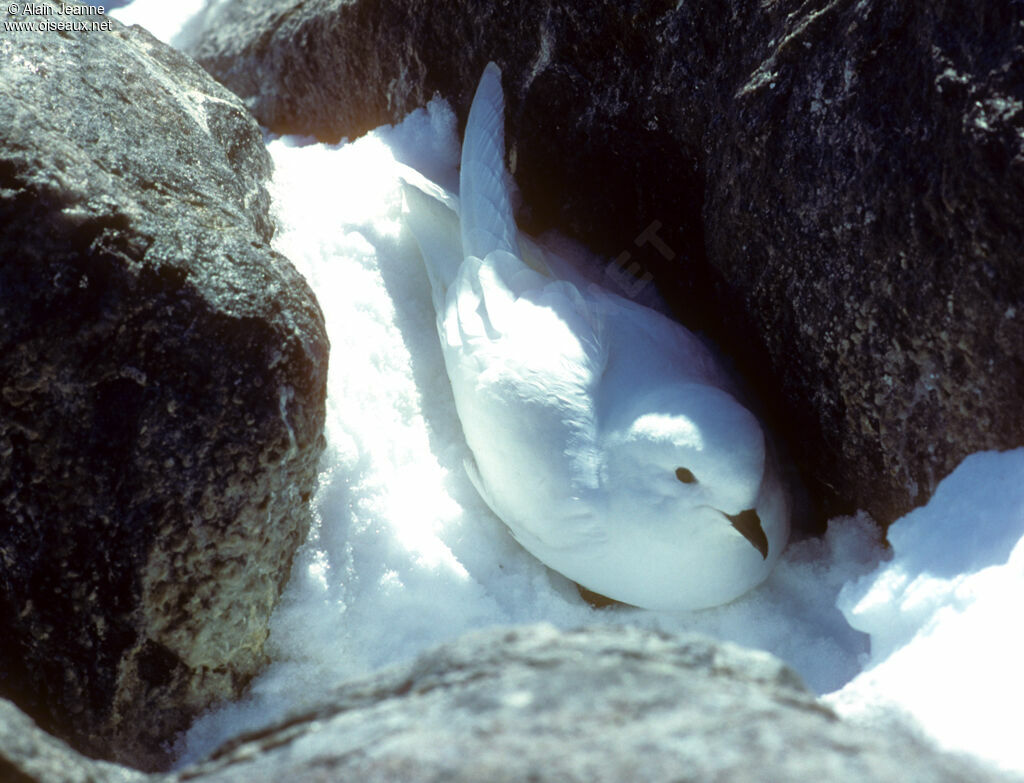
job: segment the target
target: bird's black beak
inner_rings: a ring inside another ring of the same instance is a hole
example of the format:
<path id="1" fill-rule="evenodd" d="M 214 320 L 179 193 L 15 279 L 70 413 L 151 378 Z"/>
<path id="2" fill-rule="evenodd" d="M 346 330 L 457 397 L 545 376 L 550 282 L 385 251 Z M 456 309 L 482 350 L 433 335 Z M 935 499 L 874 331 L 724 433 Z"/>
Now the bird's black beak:
<path id="1" fill-rule="evenodd" d="M 747 509 L 734 516 L 725 514 L 735 529 L 739 531 L 754 547 L 761 554 L 763 559 L 767 559 L 769 546 L 767 538 L 756 510 Z"/>

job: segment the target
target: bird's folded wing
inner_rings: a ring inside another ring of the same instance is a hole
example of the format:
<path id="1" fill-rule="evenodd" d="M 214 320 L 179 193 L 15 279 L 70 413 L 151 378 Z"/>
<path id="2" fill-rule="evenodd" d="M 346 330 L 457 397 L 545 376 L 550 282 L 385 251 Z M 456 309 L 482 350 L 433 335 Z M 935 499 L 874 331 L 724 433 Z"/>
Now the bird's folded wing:
<path id="1" fill-rule="evenodd" d="M 457 203 L 453 196 L 450 204 L 436 194 L 429 194 L 416 185 L 403 181 L 403 191 L 406 207 L 405 222 L 412 232 L 420 248 L 428 274 L 435 312 L 442 313 L 448 290 L 456 278 L 463 260 L 461 245 L 461 238 L 458 214 L 453 208 Z"/>
<path id="2" fill-rule="evenodd" d="M 738 386 L 708 345 L 695 334 L 662 314 L 619 296 L 602 292 L 594 292 L 595 306 L 603 315 L 607 330 L 621 334 L 632 334 L 636 344 L 656 346 L 665 367 L 673 367 L 688 382 L 706 383 L 738 396 Z"/>
<path id="3" fill-rule="evenodd" d="M 464 263 L 457 280 L 450 290 L 443 335 L 449 346 L 462 346 L 467 358 L 476 355 L 505 356 L 508 361 L 573 376 L 573 383 L 587 385 L 597 382 L 605 369 L 607 354 L 602 314 L 571 283 L 550 280 L 522 263 L 517 256 L 496 250 L 483 260 L 469 257 Z"/>

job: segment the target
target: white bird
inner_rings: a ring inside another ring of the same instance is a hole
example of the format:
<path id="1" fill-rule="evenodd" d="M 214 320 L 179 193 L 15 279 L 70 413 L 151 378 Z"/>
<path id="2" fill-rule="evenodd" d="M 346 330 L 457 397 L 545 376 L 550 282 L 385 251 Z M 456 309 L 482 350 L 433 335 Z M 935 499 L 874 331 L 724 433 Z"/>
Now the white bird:
<path id="1" fill-rule="evenodd" d="M 788 503 L 759 422 L 734 396 L 730 380 L 708 349 L 689 331 L 659 313 L 593 286 L 583 287 L 551 278 L 544 251 L 517 230 L 510 203 L 504 160 L 504 103 L 498 66 L 487 65 L 473 100 L 462 149 L 459 198 L 436 187 L 405 185 L 406 220 L 422 252 L 430 280 L 439 336 L 458 414 L 472 457 L 466 470 L 483 499 L 527 550 L 548 566 L 591 591 L 625 603 L 658 610 L 698 609 L 729 602 L 765 580 L 785 545 L 789 534 Z"/>

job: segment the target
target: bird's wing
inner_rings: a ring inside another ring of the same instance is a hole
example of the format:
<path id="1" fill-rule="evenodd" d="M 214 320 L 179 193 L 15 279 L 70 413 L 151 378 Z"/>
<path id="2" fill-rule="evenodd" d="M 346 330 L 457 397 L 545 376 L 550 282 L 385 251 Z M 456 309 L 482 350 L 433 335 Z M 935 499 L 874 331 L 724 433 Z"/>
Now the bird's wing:
<path id="1" fill-rule="evenodd" d="M 428 275 L 435 313 L 442 314 L 449 289 L 456 278 L 463 261 L 458 214 L 441 199 L 426 193 L 417 186 L 404 182 L 403 191 L 406 207 L 405 221 L 419 245 Z"/>
<path id="2" fill-rule="evenodd" d="M 486 501 L 517 536 L 559 548 L 596 544 L 600 537 L 589 492 L 599 486 L 601 465 L 594 400 L 604 372 L 605 357 L 598 327 L 575 286 L 552 281 L 538 288 L 528 278 L 538 274 L 499 250 L 484 260 L 468 258 L 451 290 L 447 317 L 442 324 L 442 346 L 463 431 L 474 458 L 469 475 Z M 515 287 L 525 279 L 529 288 L 517 297 Z M 512 275 L 500 267 L 512 266 Z"/>
<path id="3" fill-rule="evenodd" d="M 459 198 L 411 169 L 401 177 L 405 206 L 404 214 L 406 225 L 410 228 L 423 256 L 432 288 L 435 310 L 439 310 L 463 260 Z M 528 267 L 546 278 L 554 278 L 548 252 L 523 232 L 517 232 L 518 255 Z"/>
<path id="4" fill-rule="evenodd" d="M 451 347 L 459 346 L 470 355 L 477 351 L 491 354 L 490 342 L 495 350 L 510 351 L 521 358 L 523 366 L 543 365 L 546 360 L 590 377 L 595 384 L 603 373 L 607 360 L 607 346 L 604 314 L 570 282 L 550 280 L 524 264 L 519 258 L 504 251 L 494 251 L 486 259 L 466 258 L 449 293 L 442 322 L 443 340 Z"/>
<path id="5" fill-rule="evenodd" d="M 475 94 L 468 119 L 463 141 L 460 174 L 461 236 L 464 256 L 485 259 L 492 251 L 501 250 L 518 256 L 517 231 L 509 197 L 504 165 L 504 101 L 501 83 L 501 72 L 497 65 L 489 63 L 485 69 Z"/>
<path id="6" fill-rule="evenodd" d="M 600 481 L 593 399 L 605 364 L 600 316 L 575 286 L 546 277 L 547 265 L 535 243 L 520 239 L 512 212 L 504 166 L 503 101 L 498 67 L 492 64 L 486 68 L 474 99 L 464 137 L 458 205 L 405 190 L 412 217 L 409 223 L 423 251 L 434 288 L 442 348 L 461 424 L 474 459 L 469 474 L 485 499 L 513 530 L 538 537 L 552 546 L 570 546 L 597 539 L 591 506 L 581 498 Z M 454 251 L 453 226 L 461 225 L 461 252 Z"/>
<path id="7" fill-rule="evenodd" d="M 606 348 L 610 353 L 613 362 L 622 367 L 627 374 L 639 372 L 643 374 L 654 371 L 655 376 L 665 378 L 673 377 L 676 383 L 705 383 L 723 389 L 736 396 L 736 385 L 707 343 L 677 322 L 654 310 L 592 285 L 587 289 L 588 298 L 593 301 L 593 308 L 601 314 L 604 333 L 608 336 Z M 638 368 L 643 365 L 650 367 L 645 371 Z"/>
<path id="8" fill-rule="evenodd" d="M 543 251 L 532 241 L 518 233 L 511 207 L 504 164 L 504 101 L 499 67 L 491 62 L 486 67 L 477 88 L 465 130 L 461 159 L 459 207 L 464 263 L 447 306 L 457 312 L 461 333 L 450 337 L 463 341 L 482 338 L 492 340 L 503 337 L 518 343 L 532 334 L 542 323 L 577 340 L 584 348 L 581 358 L 590 370 L 597 369 L 601 359 L 600 318 L 573 284 L 551 280 Z M 524 249 L 531 263 L 524 260 Z"/>

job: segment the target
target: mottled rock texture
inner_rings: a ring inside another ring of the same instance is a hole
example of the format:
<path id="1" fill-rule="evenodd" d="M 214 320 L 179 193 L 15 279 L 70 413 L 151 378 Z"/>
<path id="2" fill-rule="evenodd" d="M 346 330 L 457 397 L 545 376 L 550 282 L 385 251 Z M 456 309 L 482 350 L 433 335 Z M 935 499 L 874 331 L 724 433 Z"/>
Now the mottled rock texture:
<path id="1" fill-rule="evenodd" d="M 635 276 L 654 275 L 684 323 L 705 331 L 733 356 L 752 383 L 823 514 L 864 507 L 885 523 L 927 499 L 937 483 L 969 452 L 1020 446 L 1024 436 L 1024 2 L 1009 0 L 911 3 L 859 0 L 706 3 L 417 0 L 230 0 L 214 5 L 183 38 L 201 64 L 243 98 L 259 120 L 275 130 L 349 138 L 399 117 L 439 93 L 463 116 L 485 61 L 495 59 L 505 70 L 510 165 L 523 191 L 526 228 L 559 226 L 621 263 L 609 286 L 629 294 Z"/>
<path id="2" fill-rule="evenodd" d="M 323 440 L 327 342 L 316 298 L 287 260 L 270 249 L 269 198 L 263 186 L 271 168 L 258 128 L 239 101 L 187 58 L 142 32 L 115 24 L 113 32 L 0 32 L 0 638 L 0 690 L 40 723 L 86 753 L 152 768 L 165 762 L 163 743 L 213 701 L 235 696 L 262 664 L 267 622 L 309 523 L 308 504 Z"/>
<path id="3" fill-rule="evenodd" d="M 549 626 L 528 626 L 513 630 L 494 629 L 465 636 L 416 660 L 340 686 L 316 709 L 227 745 L 209 761 L 183 770 L 177 780 L 198 783 L 250 783 L 255 780 L 465 783 L 528 781 L 535 783 L 697 782 L 774 780 L 799 781 L 994 781 L 1002 778 L 969 762 L 946 756 L 899 732 L 876 733 L 846 725 L 804 688 L 795 674 L 772 656 L 695 636 L 677 637 L 633 629 L 595 628 L 564 633 Z"/>

